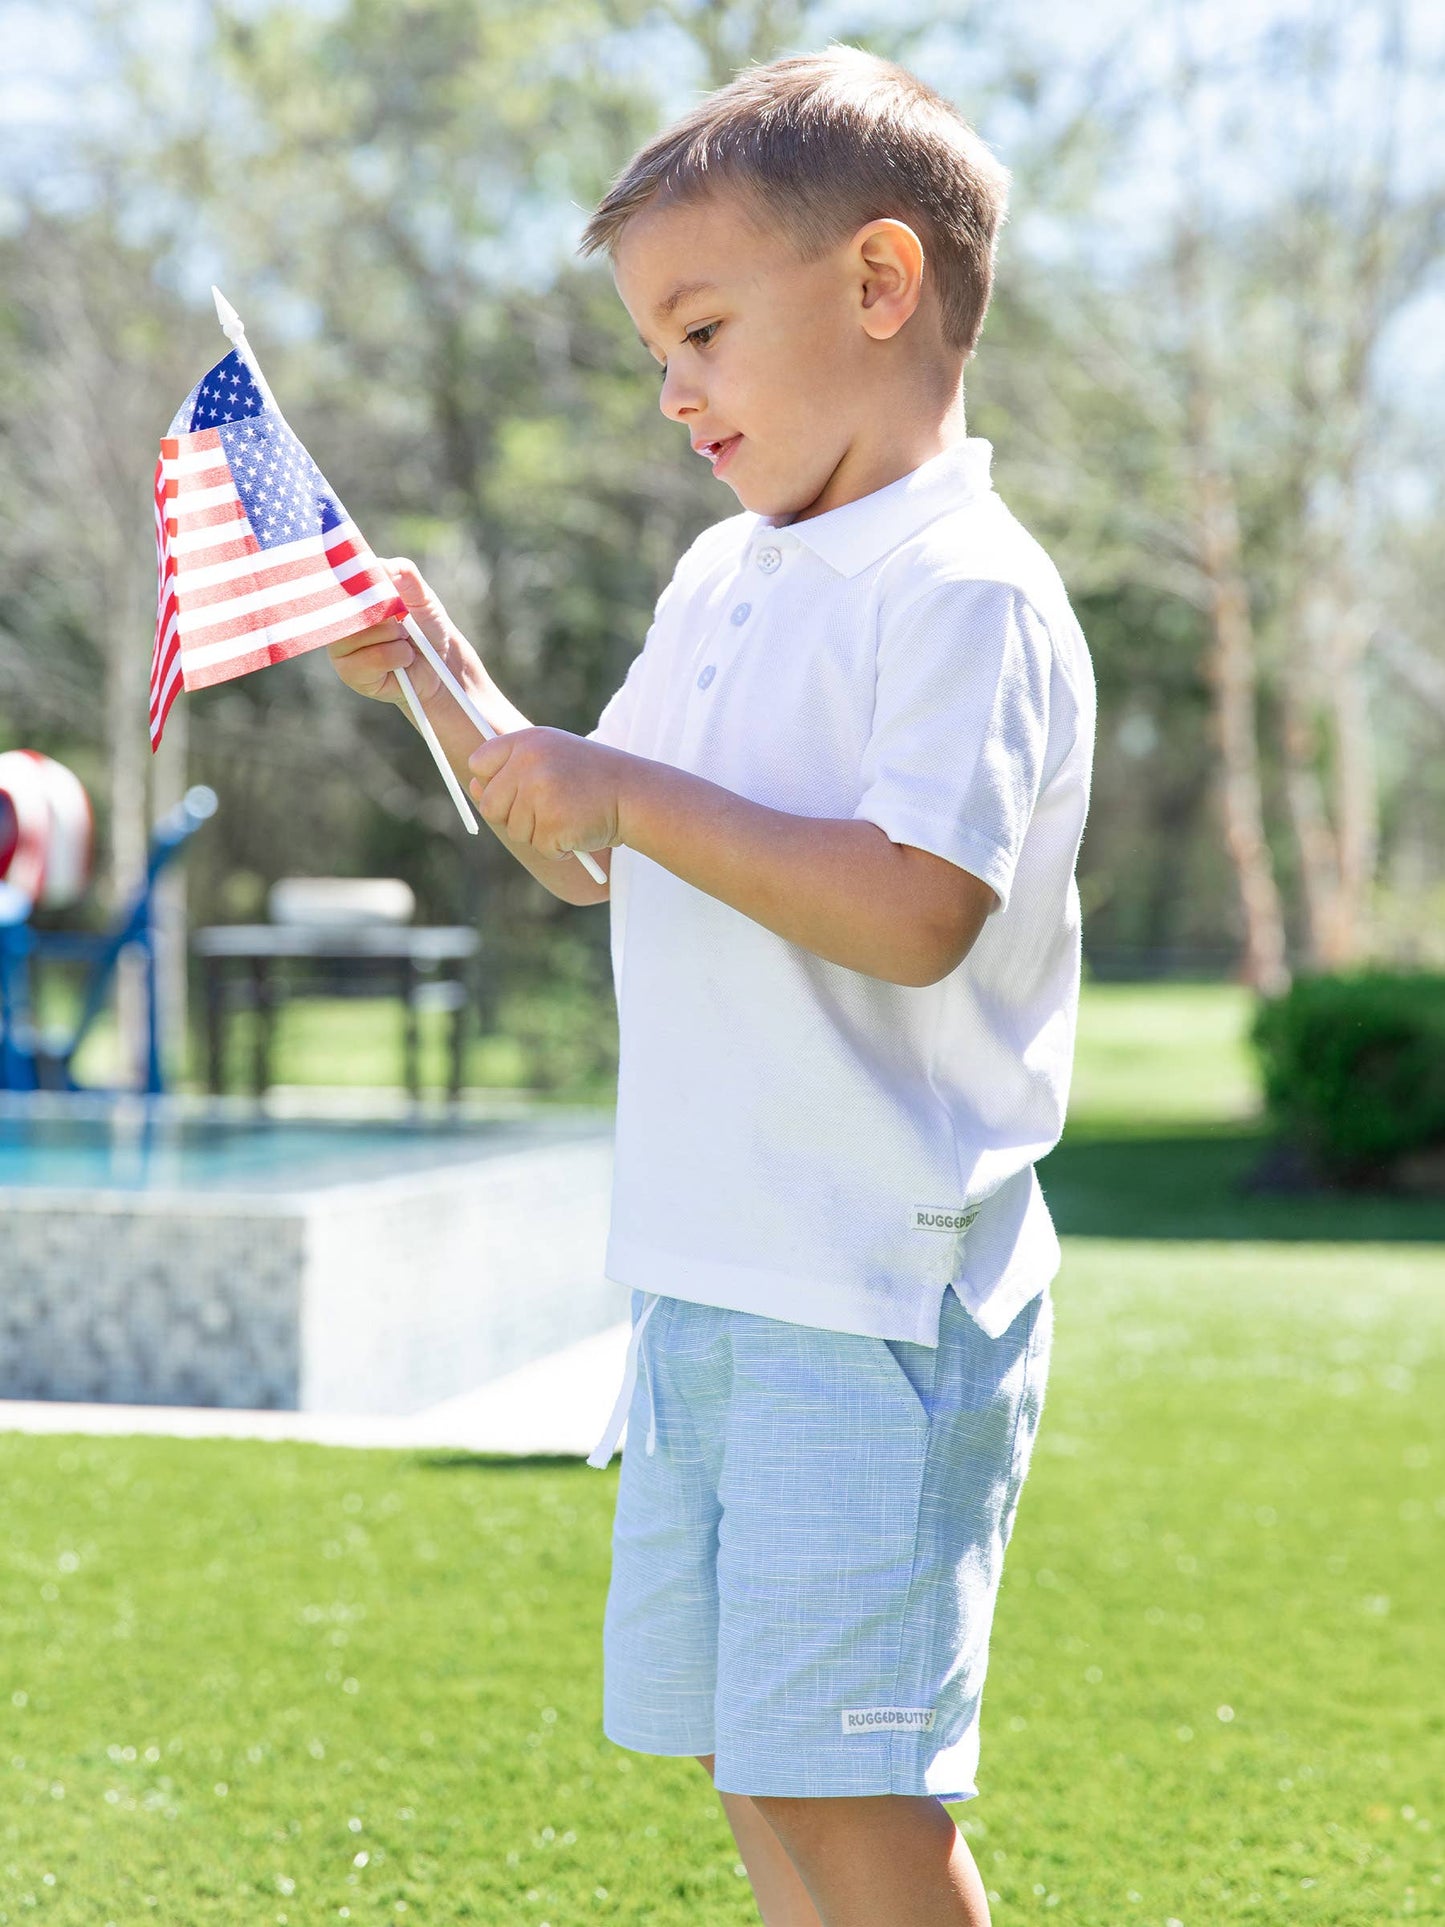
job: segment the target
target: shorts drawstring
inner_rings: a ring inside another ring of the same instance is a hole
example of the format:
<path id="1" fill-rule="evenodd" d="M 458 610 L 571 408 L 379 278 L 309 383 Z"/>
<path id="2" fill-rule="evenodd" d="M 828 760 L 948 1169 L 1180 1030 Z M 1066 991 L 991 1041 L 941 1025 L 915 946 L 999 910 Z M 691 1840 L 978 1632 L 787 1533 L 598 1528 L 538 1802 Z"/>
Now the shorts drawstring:
<path id="1" fill-rule="evenodd" d="M 628 1345 L 622 1384 L 602 1437 L 587 1460 L 587 1464 L 597 1469 L 604 1469 L 610 1462 L 625 1424 L 637 1382 L 639 1363 L 646 1374 L 649 1405 L 649 1427 L 645 1449 L 650 1456 L 655 1452 L 657 1432 L 653 1374 L 642 1352 L 643 1332 L 661 1296 L 655 1293 L 647 1295 L 647 1301 L 633 1326 Z"/>
<path id="2" fill-rule="evenodd" d="M 646 1455 L 654 1456 L 657 1439 L 657 1421 L 653 1370 L 645 1348 L 639 1344 L 639 1364 L 646 1381 L 649 1411 L 649 1423 L 645 1446 Z M 658 1300 L 654 1295 L 652 1303 L 647 1309 L 648 1314 Z"/>

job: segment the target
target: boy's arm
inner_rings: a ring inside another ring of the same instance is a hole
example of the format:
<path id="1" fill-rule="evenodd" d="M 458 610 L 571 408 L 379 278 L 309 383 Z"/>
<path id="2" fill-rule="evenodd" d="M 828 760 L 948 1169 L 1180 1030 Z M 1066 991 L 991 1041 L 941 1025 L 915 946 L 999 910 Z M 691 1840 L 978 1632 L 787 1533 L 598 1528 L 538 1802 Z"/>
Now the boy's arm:
<path id="1" fill-rule="evenodd" d="M 634 765 L 620 791 L 621 842 L 781 936 L 832 962 L 890 982 L 917 988 L 936 982 L 962 962 L 998 901 L 991 887 L 967 871 L 922 849 L 894 842 L 871 821 L 803 818 L 763 806 L 707 781 L 666 765 L 628 758 Z"/>
<path id="2" fill-rule="evenodd" d="M 549 729 L 535 729 L 498 687 L 410 563 L 397 560 L 385 564 L 409 607 L 500 736 L 489 747 L 395 623 L 382 624 L 329 648 L 333 664 L 348 686 L 369 697 L 403 703 L 393 671 L 406 667 L 442 745 L 463 784 L 479 766 L 488 775 L 507 769 L 482 805 L 483 818 L 511 854 L 557 898 L 580 907 L 607 901 L 608 895 L 554 839 L 565 821 L 567 849 L 588 848 L 604 872 L 610 869 L 611 845 L 623 841 L 697 887 L 827 959 L 897 983 L 933 982 L 964 955 L 997 899 L 978 879 L 929 853 L 896 843 L 872 823 L 801 818 L 758 805 L 701 778 Z M 599 777 L 610 798 L 599 816 L 591 804 Z"/>
<path id="3" fill-rule="evenodd" d="M 962 962 L 992 911 L 1005 903 L 1043 779 L 1050 736 L 1052 641 L 1048 625 L 1022 592 L 1006 584 L 969 577 L 943 580 L 907 605 L 880 634 L 869 737 L 859 765 L 861 795 L 850 819 L 800 817 L 764 806 L 688 772 L 553 730 L 530 729 L 483 745 L 470 758 L 483 815 L 515 841 L 551 853 L 624 844 L 778 934 L 837 964 L 901 985 L 919 987 L 938 981 Z"/>
<path id="4" fill-rule="evenodd" d="M 998 900 L 991 888 L 964 868 L 920 849 L 894 842 L 871 821 L 806 818 L 766 807 L 685 771 L 550 729 L 530 729 L 480 745 L 471 758 L 472 790 L 486 819 L 512 845 L 550 852 L 624 844 L 785 938 L 830 961 L 887 981 L 917 987 L 935 982 L 962 961 Z"/>
<path id="5" fill-rule="evenodd" d="M 893 983 L 918 987 L 935 982 L 963 960 L 1000 897 L 966 867 L 889 836 L 873 821 L 806 818 L 768 808 L 692 774 L 553 729 L 534 727 L 502 693 L 409 562 L 386 564 L 406 603 L 500 735 L 480 742 L 476 730 L 394 622 L 330 647 L 341 680 L 366 696 L 402 703 L 393 671 L 406 667 L 456 773 L 469 784 L 485 821 L 507 848 L 554 895 L 577 906 L 605 902 L 610 891 L 592 881 L 570 852 L 585 848 L 610 872 L 610 848 L 624 842 L 696 887 L 827 960 Z"/>

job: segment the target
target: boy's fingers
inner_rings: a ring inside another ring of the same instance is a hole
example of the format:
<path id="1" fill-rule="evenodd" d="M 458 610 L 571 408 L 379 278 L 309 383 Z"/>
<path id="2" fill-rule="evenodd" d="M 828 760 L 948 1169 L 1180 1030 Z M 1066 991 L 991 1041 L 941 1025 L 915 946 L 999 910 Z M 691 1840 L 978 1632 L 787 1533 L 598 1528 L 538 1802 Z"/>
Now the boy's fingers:
<path id="1" fill-rule="evenodd" d="M 512 782 L 483 783 L 473 778 L 471 789 L 484 820 L 494 826 L 505 825 L 511 813 L 516 797 L 516 785 Z"/>
<path id="2" fill-rule="evenodd" d="M 468 766 L 475 780 L 473 787 L 484 787 L 499 770 L 507 763 L 516 745 L 506 733 L 481 743 L 469 756 Z"/>
<path id="3" fill-rule="evenodd" d="M 443 605 L 412 562 L 407 557 L 385 559 L 383 566 L 391 577 L 409 614 L 417 620 L 434 646 L 442 648 L 447 645 L 451 625 Z"/>
<path id="4" fill-rule="evenodd" d="M 382 565 L 392 579 L 409 611 L 416 612 L 425 610 L 429 613 L 439 606 L 428 585 L 413 562 L 406 557 L 386 559 Z"/>
<path id="5" fill-rule="evenodd" d="M 393 642 L 404 637 L 404 632 L 396 621 L 389 619 L 327 645 L 333 660 L 339 663 L 357 652 L 380 643 Z"/>
<path id="6" fill-rule="evenodd" d="M 353 647 L 340 656 L 333 652 L 335 665 L 347 683 L 360 693 L 399 699 L 401 693 L 392 673 L 398 669 L 410 668 L 415 658 L 415 652 L 409 640 L 404 637 Z"/>
<path id="7" fill-rule="evenodd" d="M 379 674 L 387 670 L 409 667 L 416 654 L 409 640 L 404 638 L 388 639 L 354 649 L 343 658 L 349 673 L 358 673 L 363 676 Z"/>

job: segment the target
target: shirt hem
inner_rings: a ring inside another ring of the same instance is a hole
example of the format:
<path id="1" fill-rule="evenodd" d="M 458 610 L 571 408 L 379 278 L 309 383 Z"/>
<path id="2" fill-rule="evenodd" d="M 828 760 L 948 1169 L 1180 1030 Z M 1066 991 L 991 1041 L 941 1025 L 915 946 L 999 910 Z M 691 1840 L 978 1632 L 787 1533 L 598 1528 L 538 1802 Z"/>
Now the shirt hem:
<path id="1" fill-rule="evenodd" d="M 920 1284 L 913 1306 L 880 1306 L 866 1289 L 771 1271 L 707 1261 L 614 1237 L 608 1243 L 604 1272 L 607 1279 L 628 1288 L 800 1325 L 854 1335 L 937 1346 L 939 1318 L 947 1283 Z"/>
<path id="2" fill-rule="evenodd" d="M 989 1338 L 1001 1338 L 1025 1306 L 1057 1276 L 1062 1260 L 1061 1245 L 1034 1169 L 1027 1171 L 1028 1196 L 1022 1217 L 1010 1241 L 1006 1260 L 990 1267 L 985 1259 L 981 1267 L 986 1281 L 981 1290 L 970 1283 L 970 1250 L 966 1241 L 962 1253 L 962 1275 L 953 1285 L 974 1320 Z M 975 1249 L 972 1260 L 976 1266 L 984 1255 Z"/>
<path id="3" fill-rule="evenodd" d="M 955 1281 L 952 1287 L 962 1300 L 967 1311 L 987 1337 L 997 1339 L 1003 1336 L 1026 1305 L 1054 1281 L 1060 1265 L 1055 1261 L 1043 1270 L 1020 1266 L 1017 1277 L 1009 1277 L 977 1299 L 970 1294 L 965 1281 Z"/>

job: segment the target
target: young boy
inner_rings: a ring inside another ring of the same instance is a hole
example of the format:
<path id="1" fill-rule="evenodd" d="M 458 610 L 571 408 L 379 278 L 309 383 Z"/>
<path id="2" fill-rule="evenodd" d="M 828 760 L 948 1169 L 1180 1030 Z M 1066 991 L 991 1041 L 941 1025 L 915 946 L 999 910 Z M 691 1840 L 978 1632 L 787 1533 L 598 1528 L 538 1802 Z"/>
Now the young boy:
<path id="1" fill-rule="evenodd" d="M 609 1276 L 634 1288 L 628 1407 L 605 1638 L 605 1730 L 622 1747 L 699 1758 L 715 1779 L 768 1927 L 979 1927 L 989 1919 L 984 1885 L 942 1802 L 972 1797 L 988 1637 L 1000 1571 L 1042 1404 L 1058 1246 L 1033 1168 L 1060 1135 L 1073 1050 L 1081 928 L 1073 872 L 1087 805 L 1095 700 L 1088 654 L 1054 568 L 989 489 L 989 444 L 965 437 L 962 378 L 987 306 L 1007 176 L 955 111 L 905 71 L 844 47 L 747 71 L 638 154 L 593 216 L 582 246 L 611 256 L 620 298 L 663 374 L 661 406 L 742 504 L 682 557 L 640 653 L 589 739 L 531 725 L 504 696 L 410 565 L 392 564 L 405 597 L 502 736 L 482 745 L 394 624 L 333 648 L 342 677 L 362 694 L 398 701 L 393 669 L 405 666 L 491 828 L 554 895 L 579 906 L 609 900 L 621 1044 Z M 598 888 L 568 851 L 597 851 L 610 880 Z M 593 1461 L 611 1455 L 622 1410 Z"/>

